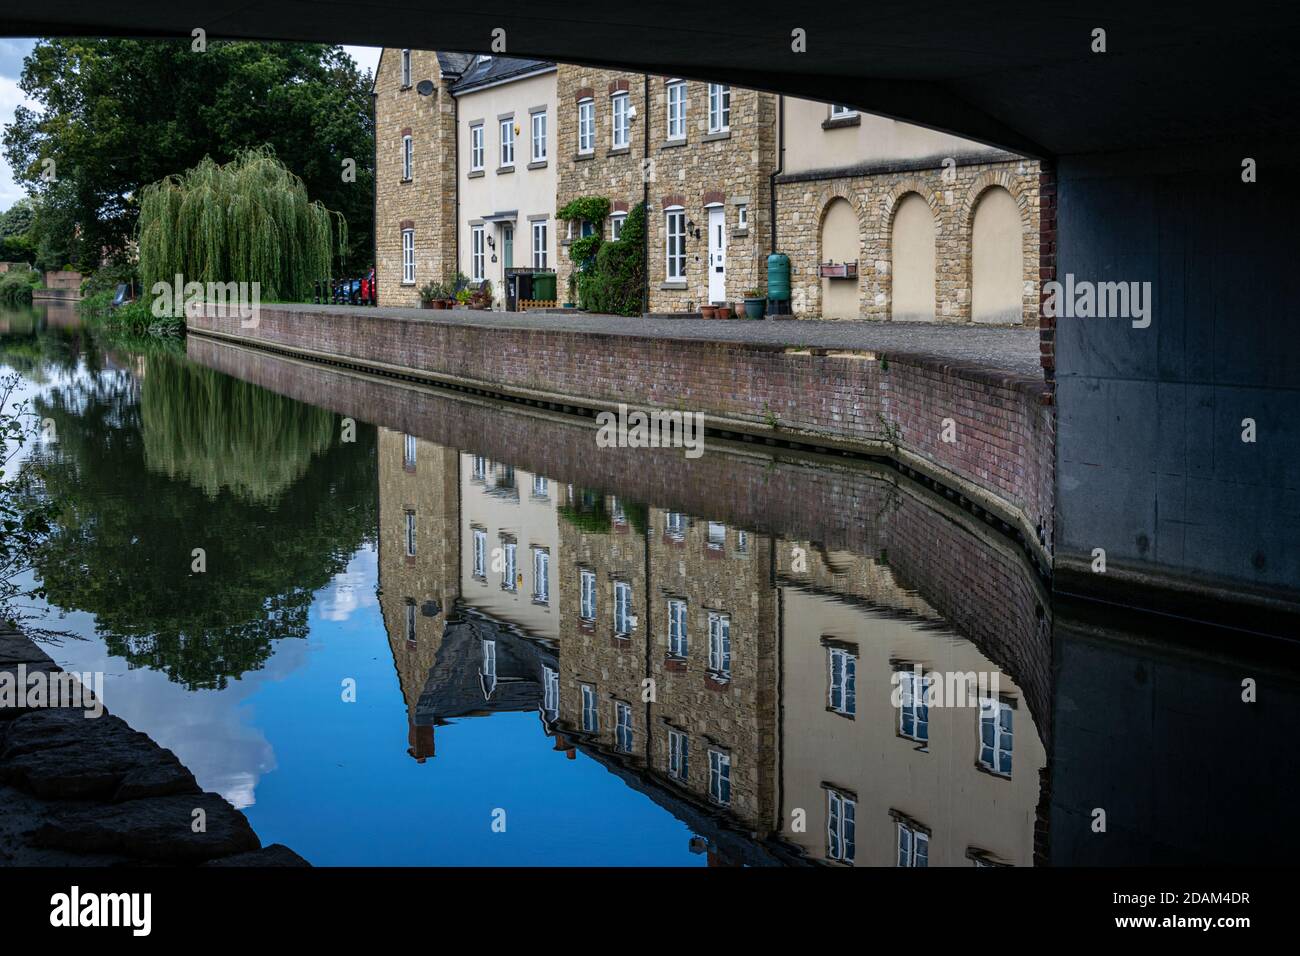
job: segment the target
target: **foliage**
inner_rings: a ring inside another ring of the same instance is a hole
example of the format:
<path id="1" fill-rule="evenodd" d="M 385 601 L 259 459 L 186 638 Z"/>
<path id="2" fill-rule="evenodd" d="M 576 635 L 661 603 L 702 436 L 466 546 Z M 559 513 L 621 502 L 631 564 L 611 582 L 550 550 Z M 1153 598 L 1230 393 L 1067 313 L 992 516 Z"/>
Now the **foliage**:
<path id="1" fill-rule="evenodd" d="M 5 239 L 13 236 L 26 234 L 30 229 L 34 218 L 34 207 L 31 198 L 22 198 L 2 214 L 0 214 L 0 239 Z"/>
<path id="2" fill-rule="evenodd" d="M 564 221 L 575 221 L 591 223 L 599 227 L 609 214 L 611 207 L 610 201 L 606 197 L 596 196 L 581 196 L 572 200 L 557 212 L 557 218 Z"/>
<path id="3" fill-rule="evenodd" d="M 430 302 L 444 298 L 445 296 L 442 284 L 430 280 L 420 287 L 418 291 L 419 298 L 423 302 Z"/>
<path id="4" fill-rule="evenodd" d="M 371 81 L 340 47 L 316 44 L 210 41 L 203 53 L 192 51 L 189 42 L 123 39 L 56 38 L 39 40 L 24 61 L 19 85 L 38 108 L 19 106 L 3 137 L 5 155 L 17 181 L 42 198 L 57 191 L 72 223 L 81 224 L 83 240 L 71 254 L 46 260 L 52 269 L 70 260 L 84 268 L 96 265 L 102 250 L 122 250 L 135 232 L 139 193 L 143 186 L 196 164 L 209 154 L 218 163 L 230 162 L 241 150 L 269 145 L 302 177 L 310 194 L 349 222 L 349 257 L 343 269 L 357 273 L 370 264 L 374 189 Z M 56 184 L 42 180 L 46 159 L 55 160 Z M 345 160 L 355 160 L 355 182 L 343 179 Z M 74 235 L 70 230 L 56 230 L 66 241 Z"/>
<path id="5" fill-rule="evenodd" d="M 232 162 L 220 166 L 208 156 L 180 176 L 170 176 L 146 187 L 141 193 L 139 227 L 140 273 L 144 289 L 182 274 L 187 282 L 259 282 L 265 298 L 310 299 L 314 280 L 330 275 L 333 253 L 346 248 L 346 223 L 340 214 L 328 211 L 320 202 L 310 200 L 302 180 L 286 168 L 268 147 L 241 152 Z"/>
<path id="6" fill-rule="evenodd" d="M 617 241 L 603 243 L 596 254 L 594 263 L 579 274 L 577 285 L 583 307 L 595 312 L 633 316 L 641 314 L 643 305 L 645 237 L 645 206 L 642 202 L 629 212 Z"/>
<path id="7" fill-rule="evenodd" d="M 33 290 L 39 287 L 41 282 L 41 274 L 31 269 L 15 269 L 0 275 L 0 303 L 7 304 L 17 304 L 31 302 Z"/>
<path id="8" fill-rule="evenodd" d="M 150 301 L 146 298 L 141 298 L 114 309 L 105 311 L 101 316 L 100 323 L 110 336 L 116 338 L 124 336 L 132 338 L 147 336 L 183 336 L 187 330 L 184 318 L 180 316 L 168 316 L 158 317 L 153 315 Z"/>

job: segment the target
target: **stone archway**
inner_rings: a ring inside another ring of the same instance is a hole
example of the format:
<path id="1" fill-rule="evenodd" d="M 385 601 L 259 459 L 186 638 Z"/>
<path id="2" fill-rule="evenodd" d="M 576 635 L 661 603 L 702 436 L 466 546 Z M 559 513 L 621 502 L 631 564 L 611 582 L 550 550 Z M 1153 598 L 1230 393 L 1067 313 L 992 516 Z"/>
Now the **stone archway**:
<path id="1" fill-rule="evenodd" d="M 999 169 L 982 172 L 966 191 L 959 216 L 958 254 L 963 265 L 963 319 L 969 321 L 1010 324 L 1035 324 L 1038 316 L 1038 258 L 1033 240 L 1037 229 L 1030 197 L 1011 170 Z M 1016 291 L 1012 293 L 1012 256 L 1018 265 Z M 1019 316 L 1014 316 L 1013 301 L 1019 303 Z M 1019 242 L 1013 241 L 1013 231 L 1018 231 Z M 977 238 L 985 245 L 981 251 Z"/>
<path id="2" fill-rule="evenodd" d="M 862 231 L 858 212 L 851 201 L 841 196 L 830 196 L 822 207 L 818 233 L 818 262 L 852 262 L 859 270 L 859 278 L 820 278 L 820 315 L 828 319 L 856 319 L 861 317 Z"/>
<path id="3" fill-rule="evenodd" d="M 908 177 L 898 182 L 881 200 L 881 211 L 875 245 L 884 256 L 877 269 L 877 313 L 889 319 L 904 321 L 935 321 L 939 314 L 937 295 L 937 240 L 940 224 L 938 197 L 919 179 Z M 901 263 L 904 271 L 901 281 L 898 272 Z M 901 228 L 898 221 L 901 212 L 904 218 Z"/>

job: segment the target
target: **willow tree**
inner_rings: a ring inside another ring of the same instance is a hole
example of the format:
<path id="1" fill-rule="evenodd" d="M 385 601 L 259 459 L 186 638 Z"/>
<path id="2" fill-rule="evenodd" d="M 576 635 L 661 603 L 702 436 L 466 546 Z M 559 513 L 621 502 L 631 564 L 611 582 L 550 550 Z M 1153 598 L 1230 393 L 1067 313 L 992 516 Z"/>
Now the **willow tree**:
<path id="1" fill-rule="evenodd" d="M 259 282 L 261 299 L 305 299 L 311 295 L 313 282 L 330 276 L 333 257 L 346 251 L 347 227 L 343 216 L 309 199 L 303 181 L 284 166 L 269 146 L 242 152 L 224 166 L 207 157 L 179 176 L 169 176 L 142 189 L 138 230 L 140 273 L 146 290 L 159 281 L 172 282 L 178 273 L 187 282 Z"/>

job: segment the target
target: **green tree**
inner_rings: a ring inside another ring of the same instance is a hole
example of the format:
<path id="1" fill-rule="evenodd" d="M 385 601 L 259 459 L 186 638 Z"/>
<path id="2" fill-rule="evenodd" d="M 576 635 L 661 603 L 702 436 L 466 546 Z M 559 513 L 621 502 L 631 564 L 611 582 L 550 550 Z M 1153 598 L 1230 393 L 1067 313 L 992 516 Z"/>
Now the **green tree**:
<path id="1" fill-rule="evenodd" d="M 211 41 L 204 53 L 192 52 L 189 37 L 172 41 L 116 39 L 51 39 L 39 41 L 25 60 L 19 86 L 42 106 L 40 112 L 19 106 L 3 137 L 4 152 L 19 181 L 41 197 L 67 181 L 83 242 L 74 262 L 83 268 L 97 265 L 101 249 L 120 252 L 135 232 L 139 192 L 145 185 L 197 165 L 206 155 L 223 164 L 245 149 L 268 145 L 305 183 L 309 196 L 342 213 L 349 225 L 349 270 L 369 265 L 373 217 L 373 132 L 369 73 L 362 73 L 340 47 L 310 44 Z M 355 161 L 355 182 L 344 181 L 345 160 Z M 57 183 L 44 179 L 51 167 Z"/>

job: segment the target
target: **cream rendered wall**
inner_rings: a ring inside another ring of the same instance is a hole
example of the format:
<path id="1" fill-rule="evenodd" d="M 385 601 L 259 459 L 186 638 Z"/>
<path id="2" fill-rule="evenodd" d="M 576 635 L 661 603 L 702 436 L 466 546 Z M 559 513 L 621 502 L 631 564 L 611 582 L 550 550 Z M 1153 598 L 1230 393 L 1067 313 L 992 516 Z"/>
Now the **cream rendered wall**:
<path id="1" fill-rule="evenodd" d="M 895 320 L 933 322 L 935 318 L 936 299 L 935 290 L 936 262 L 935 227 L 934 217 L 928 204 L 919 194 L 911 193 L 901 199 L 896 209 L 892 226 L 891 250 L 892 290 L 890 317 Z"/>
<path id="2" fill-rule="evenodd" d="M 982 193 L 975 208 L 972 232 L 972 321 L 984 323 L 1019 324 L 1023 321 L 1022 299 L 1024 282 L 1022 278 L 1023 249 L 1021 216 L 1015 200 L 1005 188 L 993 187 Z"/>
<path id="3" fill-rule="evenodd" d="M 854 209 L 847 200 L 838 199 L 829 206 L 822 224 L 820 262 L 857 262 L 861 257 L 861 245 L 859 239 L 859 223 Z M 843 319 L 859 319 L 859 279 L 822 278 L 822 314 L 824 318 Z"/>
<path id="4" fill-rule="evenodd" d="M 499 619 L 516 625 L 531 635 L 555 640 L 559 634 L 559 531 L 557 505 L 561 485 L 548 480 L 546 497 L 534 496 L 534 473 L 518 470 L 514 472 L 516 496 L 491 493 L 507 465 L 487 460 L 486 482 L 474 478 L 475 455 L 463 453 L 460 462 L 461 502 L 461 596 L 466 603 Z M 503 590 L 500 570 L 493 571 L 493 549 L 500 548 L 503 533 L 516 539 L 517 591 Z M 549 548 L 549 601 L 543 605 L 534 601 L 535 582 L 532 547 Z M 473 575 L 474 552 L 474 530 L 477 526 L 487 531 L 485 580 Z"/>
<path id="5" fill-rule="evenodd" d="M 515 228 L 513 266 L 520 267 L 532 266 L 532 226 L 529 217 L 544 215 L 547 221 L 547 267 L 554 269 L 559 248 L 555 219 L 558 117 L 555 69 L 545 73 L 458 95 L 457 147 L 459 156 L 460 195 L 459 230 L 459 270 L 468 276 L 472 274 L 472 226 L 494 212 L 518 210 Z M 485 249 L 485 277 L 492 282 L 496 308 L 504 308 L 504 247 L 501 223 L 486 223 L 486 234 L 493 237 L 497 247 Z M 531 110 L 544 106 L 547 111 L 547 161 L 539 168 L 531 168 Z M 515 160 L 512 172 L 500 171 L 500 116 L 513 113 L 515 127 Z M 482 175 L 470 174 L 470 127 L 481 121 L 484 127 L 484 169 Z"/>
<path id="6" fill-rule="evenodd" d="M 928 752 L 917 751 L 918 743 L 898 736 L 898 712 L 892 704 L 891 659 L 918 662 L 928 671 L 994 672 L 998 669 L 972 644 L 947 631 L 923 630 L 907 619 L 891 619 L 867 609 L 788 586 L 783 589 L 783 722 L 784 836 L 805 848 L 812 858 L 826 858 L 827 782 L 856 792 L 856 866 L 896 866 L 896 824 L 889 811 L 895 809 L 930 828 L 929 866 L 972 866 L 967 847 L 983 849 L 1007 864 L 1032 865 L 1040 770 L 1045 764 L 1045 750 L 1020 691 L 1005 674 L 998 679 L 1001 695 L 1019 699 L 1013 718 L 1012 776 L 1007 780 L 978 769 L 978 707 L 930 707 Z M 857 644 L 856 717 L 851 720 L 828 710 L 828 659 L 822 636 Z M 791 813 L 797 807 L 807 811 L 806 833 L 791 832 Z"/>

